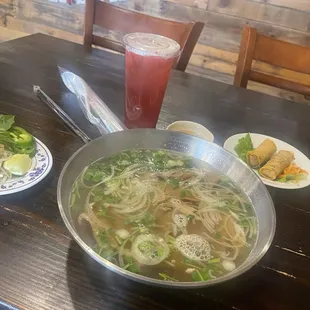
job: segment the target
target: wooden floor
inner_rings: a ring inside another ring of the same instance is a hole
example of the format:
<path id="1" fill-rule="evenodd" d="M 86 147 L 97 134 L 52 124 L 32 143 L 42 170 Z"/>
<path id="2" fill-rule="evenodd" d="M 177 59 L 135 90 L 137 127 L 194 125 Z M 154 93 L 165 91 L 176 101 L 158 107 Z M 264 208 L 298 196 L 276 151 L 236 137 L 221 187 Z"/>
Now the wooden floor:
<path id="1" fill-rule="evenodd" d="M 192 56 L 187 71 L 193 74 L 199 75 L 226 83 L 232 84 L 235 71 L 239 48 L 241 30 L 243 25 L 248 24 L 257 28 L 261 33 L 302 45 L 310 46 L 310 0 L 304 0 L 157 0 L 115 0 L 110 2 L 123 7 L 168 18 L 186 21 L 193 20 L 199 20 L 205 23 L 204 29 Z M 0 0 L 0 42 L 39 32 L 72 41 L 82 43 L 84 0 L 75 0 L 76 4 L 70 5 L 63 3 L 68 0 Z M 280 77 L 284 76 L 293 81 L 299 81 L 310 86 L 310 77 L 283 69 L 260 63 L 254 63 L 255 69 L 259 71 L 267 72 Z M 293 101 L 310 104 L 310 100 L 306 100 L 303 96 L 286 91 L 250 82 L 249 88 Z M 115 38 L 121 38 L 122 34 L 112 33 L 107 31 L 103 31 L 105 35 Z"/>

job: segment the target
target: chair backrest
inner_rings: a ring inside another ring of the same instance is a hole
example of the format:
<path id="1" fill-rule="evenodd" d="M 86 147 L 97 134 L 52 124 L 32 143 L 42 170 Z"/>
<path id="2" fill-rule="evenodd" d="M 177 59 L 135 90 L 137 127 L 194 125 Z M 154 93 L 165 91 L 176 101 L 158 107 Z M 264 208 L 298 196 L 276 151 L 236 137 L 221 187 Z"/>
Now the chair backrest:
<path id="1" fill-rule="evenodd" d="M 84 45 L 89 46 L 93 44 L 99 46 L 119 52 L 124 53 L 125 49 L 121 42 L 114 41 L 106 38 L 97 36 L 93 34 L 93 26 L 96 25 L 112 31 L 121 32 L 125 34 L 133 32 L 149 32 L 165 36 L 175 40 L 181 45 L 181 54 L 175 67 L 177 70 L 185 71 L 187 64 L 202 30 L 205 24 L 201 22 L 192 22 L 186 23 L 164 19 L 128 10 L 97 0 L 86 0 L 85 15 Z"/>
<path id="2" fill-rule="evenodd" d="M 310 74 L 310 47 L 306 47 L 297 45 L 262 35 L 258 33 L 255 28 L 247 27 L 243 27 L 242 36 L 238 61 L 234 81 L 234 85 L 241 87 L 246 88 L 249 80 L 261 83 L 302 94 L 306 96 L 310 96 L 310 86 L 305 84 L 298 83 L 271 75 L 255 71 L 252 68 L 252 61 L 255 60 L 279 67 L 306 74 Z"/>

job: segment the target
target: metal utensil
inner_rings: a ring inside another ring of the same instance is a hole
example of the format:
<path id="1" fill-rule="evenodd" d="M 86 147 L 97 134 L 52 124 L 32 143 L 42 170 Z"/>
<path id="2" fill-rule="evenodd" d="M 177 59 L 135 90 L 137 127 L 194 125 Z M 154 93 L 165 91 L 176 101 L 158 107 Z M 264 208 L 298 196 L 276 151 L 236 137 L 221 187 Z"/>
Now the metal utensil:
<path id="1" fill-rule="evenodd" d="M 39 87 L 41 86 L 34 85 L 33 88 L 34 93 L 36 94 L 38 98 L 50 108 L 56 115 L 60 117 L 63 122 L 78 136 L 79 136 L 84 143 L 88 143 L 92 140 L 63 110 Z"/>

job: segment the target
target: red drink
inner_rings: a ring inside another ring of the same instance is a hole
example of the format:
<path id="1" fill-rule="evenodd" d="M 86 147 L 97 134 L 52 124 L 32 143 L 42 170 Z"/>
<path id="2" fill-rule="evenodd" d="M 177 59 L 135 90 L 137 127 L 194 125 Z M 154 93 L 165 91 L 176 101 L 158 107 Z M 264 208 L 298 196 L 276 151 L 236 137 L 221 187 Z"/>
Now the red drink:
<path id="1" fill-rule="evenodd" d="M 127 35 L 124 40 L 127 44 L 126 49 L 126 100 L 125 105 L 126 127 L 131 128 L 139 127 L 144 128 L 155 127 L 157 122 L 163 100 L 172 66 L 179 51 L 179 45 L 174 41 L 170 39 L 156 35 L 137 33 Z M 128 36 L 135 39 L 133 40 L 128 40 Z"/>

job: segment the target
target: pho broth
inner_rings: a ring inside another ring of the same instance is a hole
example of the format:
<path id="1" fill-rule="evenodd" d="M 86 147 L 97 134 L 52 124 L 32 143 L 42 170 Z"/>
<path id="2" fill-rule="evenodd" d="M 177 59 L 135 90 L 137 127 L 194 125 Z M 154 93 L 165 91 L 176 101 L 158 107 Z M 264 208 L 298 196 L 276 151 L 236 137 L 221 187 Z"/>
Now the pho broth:
<path id="1" fill-rule="evenodd" d="M 244 262 L 255 244 L 257 236 L 257 220 L 252 206 L 249 200 L 236 184 L 206 163 L 183 154 L 164 150 L 143 150 L 137 149 L 120 152 L 110 157 L 101 159 L 85 168 L 74 184 L 70 195 L 71 214 L 78 232 L 85 242 L 92 247 L 100 256 L 129 271 L 161 280 L 186 282 L 211 280 L 230 273 Z"/>

